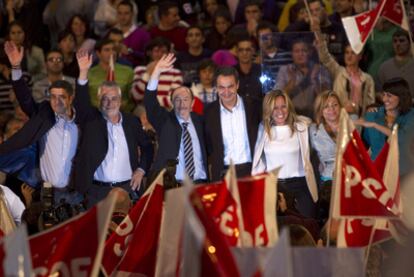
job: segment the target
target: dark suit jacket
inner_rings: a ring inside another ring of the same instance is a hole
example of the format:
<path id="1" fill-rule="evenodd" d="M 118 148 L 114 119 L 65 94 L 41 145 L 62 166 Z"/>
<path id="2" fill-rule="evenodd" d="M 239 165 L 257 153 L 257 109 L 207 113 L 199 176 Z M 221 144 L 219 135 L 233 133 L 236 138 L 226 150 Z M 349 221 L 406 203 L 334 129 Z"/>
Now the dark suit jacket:
<path id="1" fill-rule="evenodd" d="M 210 176 L 210 181 L 218 181 L 221 179 L 224 168 L 224 150 L 223 137 L 221 128 L 220 111 L 220 103 L 218 99 L 206 107 L 204 115 L 205 117 L 205 126 L 208 157 Z M 246 114 L 246 121 L 251 157 L 252 161 L 257 136 L 258 128 L 261 118 L 261 108 L 262 104 L 260 101 L 253 99 L 247 99 L 242 97 Z"/>
<path id="2" fill-rule="evenodd" d="M 73 179 L 75 188 L 82 193 L 86 193 L 93 181 L 93 177 L 96 170 L 104 160 L 108 150 L 108 139 L 107 122 L 99 110 L 91 105 L 88 89 L 75 94 L 74 105 L 76 112 L 80 114 L 81 126 L 81 135 L 80 142 L 77 153 L 74 160 L 74 174 Z M 130 160 L 130 164 L 132 171 L 140 167 L 148 172 L 153 156 L 153 147 L 150 140 L 143 130 L 140 121 L 135 116 L 126 113 L 122 113 L 122 123 L 128 147 Z M 139 157 L 138 152 L 139 146 L 141 151 L 141 157 Z"/>
<path id="3" fill-rule="evenodd" d="M 144 101 L 148 118 L 150 122 L 154 127 L 158 135 L 159 143 L 159 148 L 153 167 L 153 171 L 158 171 L 165 167 L 167 163 L 167 160 L 178 158 L 182 134 L 182 128 L 177 119 L 174 111 L 169 112 L 160 106 L 156 96 L 156 91 L 145 90 Z M 205 144 L 205 137 L 203 127 L 203 121 L 202 117 L 195 113 L 191 112 L 191 118 L 196 130 L 199 141 L 203 161 L 204 169 L 208 176 L 207 167 L 207 156 Z"/>
<path id="4" fill-rule="evenodd" d="M 12 82 L 13 87 L 18 101 L 22 109 L 30 118 L 28 122 L 12 137 L 0 145 L 0 154 L 7 154 L 26 147 L 34 143 L 36 143 L 52 128 L 56 121 L 55 114 L 47 100 L 39 104 L 34 102 L 31 91 L 23 79 L 22 78 Z M 76 91 L 82 92 L 86 89 L 87 91 L 87 86 L 81 86 L 76 83 Z M 77 113 L 74 121 L 79 125 L 81 116 Z"/>

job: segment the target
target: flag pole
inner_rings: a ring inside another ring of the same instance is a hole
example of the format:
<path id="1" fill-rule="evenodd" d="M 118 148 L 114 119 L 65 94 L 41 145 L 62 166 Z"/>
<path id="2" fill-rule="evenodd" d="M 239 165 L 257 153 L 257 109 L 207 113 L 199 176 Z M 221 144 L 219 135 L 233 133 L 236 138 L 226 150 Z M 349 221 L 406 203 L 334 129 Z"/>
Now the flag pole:
<path id="1" fill-rule="evenodd" d="M 365 257 L 364 260 L 364 268 L 367 269 L 368 263 L 369 255 L 371 248 L 375 232 L 377 224 L 377 220 L 375 218 L 374 221 L 370 236 L 366 251 Z"/>
<path id="2" fill-rule="evenodd" d="M 414 58 L 414 50 L 413 39 L 412 35 L 411 28 L 408 18 L 408 16 L 406 12 L 405 5 L 403 0 L 400 0 L 401 5 L 403 14 L 403 20 L 405 19 L 407 26 L 410 43 L 411 53 Z M 403 22 L 402 25 L 404 24 Z"/>

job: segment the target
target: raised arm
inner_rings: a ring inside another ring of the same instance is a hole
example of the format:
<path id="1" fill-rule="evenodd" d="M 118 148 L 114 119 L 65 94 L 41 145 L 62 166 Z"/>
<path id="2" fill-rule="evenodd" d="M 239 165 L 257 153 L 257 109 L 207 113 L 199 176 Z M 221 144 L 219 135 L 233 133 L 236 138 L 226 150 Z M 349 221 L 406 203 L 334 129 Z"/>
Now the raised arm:
<path id="1" fill-rule="evenodd" d="M 24 113 L 25 113 L 30 117 L 36 112 L 37 106 L 32 96 L 32 92 L 22 77 L 22 73 L 21 64 L 23 57 L 24 53 L 24 49 L 22 46 L 20 49 L 16 46 L 14 42 L 6 41 L 4 47 L 5 52 L 7 56 L 12 67 L 12 84 L 18 101 Z"/>
<path id="2" fill-rule="evenodd" d="M 83 50 L 79 50 L 76 55 L 78 64 L 80 70 L 79 72 L 79 76 L 76 83 L 76 87 L 75 96 L 73 104 L 78 116 L 82 117 L 86 115 L 91 108 L 91 104 L 88 89 L 88 77 L 87 79 L 89 69 L 92 63 L 92 56 L 88 52 Z"/>
<path id="3" fill-rule="evenodd" d="M 159 132 L 162 124 L 168 113 L 165 109 L 161 107 L 157 99 L 157 93 L 158 82 L 161 74 L 172 69 L 175 61 L 176 60 L 174 54 L 169 54 L 163 56 L 157 63 L 152 71 L 150 78 L 147 85 L 144 97 L 144 102 L 147 113 L 148 118 L 152 125 L 153 125 L 157 132 Z"/>

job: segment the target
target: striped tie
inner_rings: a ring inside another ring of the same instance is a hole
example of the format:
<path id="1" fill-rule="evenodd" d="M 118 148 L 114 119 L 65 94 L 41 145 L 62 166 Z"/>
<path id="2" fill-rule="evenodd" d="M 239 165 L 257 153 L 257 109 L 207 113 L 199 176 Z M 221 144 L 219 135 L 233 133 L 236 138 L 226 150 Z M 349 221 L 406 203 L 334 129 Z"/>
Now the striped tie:
<path id="1" fill-rule="evenodd" d="M 183 132 L 182 137 L 184 145 L 184 156 L 185 168 L 188 175 L 192 180 L 194 178 L 195 170 L 194 160 L 193 155 L 193 151 L 192 140 L 189 132 L 187 128 L 189 123 L 187 122 L 183 122 L 182 124 Z"/>

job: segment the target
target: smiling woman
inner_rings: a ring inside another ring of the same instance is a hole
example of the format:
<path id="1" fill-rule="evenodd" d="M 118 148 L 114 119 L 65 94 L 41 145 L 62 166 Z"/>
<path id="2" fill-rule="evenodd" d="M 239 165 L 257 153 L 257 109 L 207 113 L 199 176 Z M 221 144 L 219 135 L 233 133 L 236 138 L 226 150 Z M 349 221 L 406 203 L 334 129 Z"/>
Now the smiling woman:
<path id="1" fill-rule="evenodd" d="M 413 168 L 414 162 L 414 151 L 411 146 L 414 142 L 414 110 L 412 107 L 412 100 L 407 81 L 398 77 L 386 81 L 383 86 L 383 103 L 385 104 L 376 111 L 367 113 L 364 119 L 355 121 L 355 123 L 364 127 L 363 132 L 363 136 L 364 141 L 371 150 L 371 158 L 374 159 L 377 157 L 391 132 L 394 125 L 398 125 L 398 139 L 400 163 L 400 175 L 405 175 Z"/>
<path id="2" fill-rule="evenodd" d="M 302 116 L 297 116 L 291 100 L 286 93 L 279 90 L 275 90 L 268 93 L 265 97 L 263 103 L 263 120 L 259 127 L 258 135 L 256 143 L 252 167 L 252 175 L 270 171 L 275 169 L 281 167 L 278 176 L 278 187 L 279 191 L 292 193 L 297 201 L 297 208 L 300 213 L 305 216 L 312 217 L 315 215 L 315 203 L 318 199 L 316 182 L 309 155 L 309 142 L 308 125 L 310 120 Z"/>

